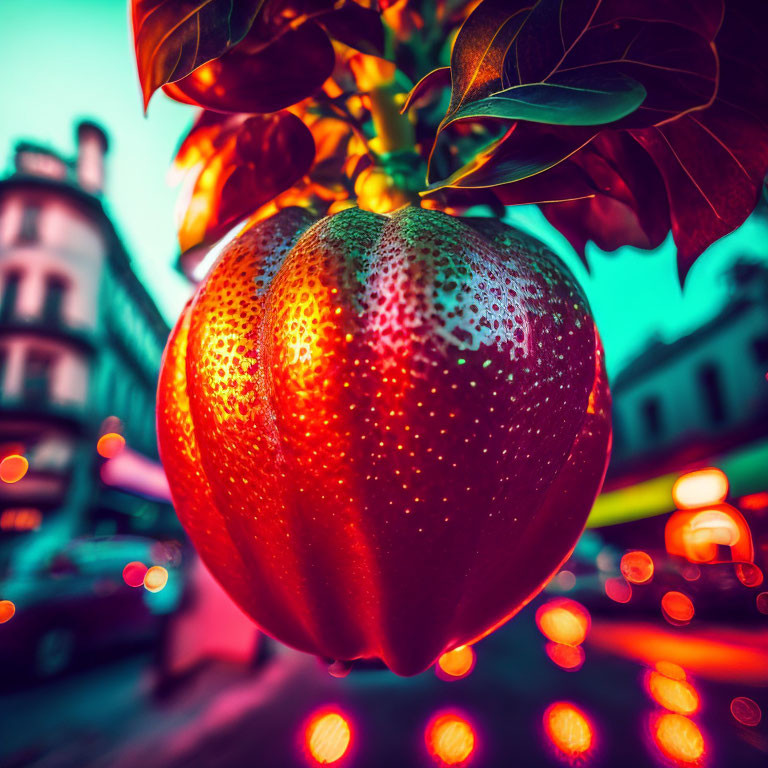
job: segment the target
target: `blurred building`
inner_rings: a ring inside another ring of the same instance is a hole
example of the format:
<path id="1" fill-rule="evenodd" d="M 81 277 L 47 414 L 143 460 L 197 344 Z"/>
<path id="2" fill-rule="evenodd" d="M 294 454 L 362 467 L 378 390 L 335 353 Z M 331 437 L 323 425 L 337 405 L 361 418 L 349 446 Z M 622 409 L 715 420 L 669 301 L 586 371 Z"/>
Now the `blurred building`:
<path id="1" fill-rule="evenodd" d="M 75 535 L 174 531 L 177 523 L 170 506 L 162 500 L 164 478 L 156 460 L 154 416 L 155 387 L 160 360 L 169 329 L 132 268 L 130 259 L 101 201 L 108 140 L 102 128 L 85 121 L 77 127 L 77 157 L 71 161 L 42 146 L 22 142 L 16 148 L 13 170 L 0 181 L 0 456 L 22 452 L 31 463 L 26 478 L 15 484 L 0 483 L 0 562 L 7 560 L 21 539 L 69 540 Z M 119 424 L 128 446 L 109 474 L 95 449 L 100 432 Z"/>
<path id="2" fill-rule="evenodd" d="M 731 284 L 731 300 L 717 316 L 690 334 L 671 343 L 655 342 L 619 374 L 612 385 L 614 401 L 614 444 L 608 484 L 661 474 L 726 453 L 738 447 L 758 442 L 768 437 L 768 266 L 756 262 L 738 261 L 726 276 Z"/>

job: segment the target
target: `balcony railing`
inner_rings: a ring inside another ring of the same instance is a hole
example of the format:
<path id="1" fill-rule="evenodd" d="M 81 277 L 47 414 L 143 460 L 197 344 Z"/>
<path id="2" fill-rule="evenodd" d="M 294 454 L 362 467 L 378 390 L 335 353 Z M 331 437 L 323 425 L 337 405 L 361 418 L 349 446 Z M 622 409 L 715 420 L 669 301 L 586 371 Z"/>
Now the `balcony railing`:
<path id="1" fill-rule="evenodd" d="M 73 346 L 89 356 L 94 354 L 96 350 L 96 343 L 92 332 L 78 328 L 73 328 L 55 320 L 49 319 L 12 316 L 12 317 L 0 319 L 0 338 L 4 336 L 21 334 L 38 336 L 50 340 L 55 340 Z"/>
<path id="2" fill-rule="evenodd" d="M 89 404 L 60 403 L 47 397 L 30 398 L 23 394 L 17 397 L 0 396 L 0 424 L 4 423 L 31 420 L 38 423 L 43 422 L 53 427 L 62 427 L 69 431 L 84 433 L 95 417 Z"/>

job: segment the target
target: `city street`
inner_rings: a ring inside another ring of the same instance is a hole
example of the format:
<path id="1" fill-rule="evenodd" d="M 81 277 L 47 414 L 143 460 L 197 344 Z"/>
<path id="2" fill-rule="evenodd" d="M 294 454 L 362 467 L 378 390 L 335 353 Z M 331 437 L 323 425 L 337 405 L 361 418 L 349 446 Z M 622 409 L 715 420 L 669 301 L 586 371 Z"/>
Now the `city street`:
<path id="1" fill-rule="evenodd" d="M 237 0 L 3 0 L 0 4 L 0 56 L 4 70 L 0 142 L 0 768 L 768 768 L 768 46 L 768 0 L 559 0 Z"/>
<path id="2" fill-rule="evenodd" d="M 355 669 L 344 680 L 330 676 L 317 659 L 276 646 L 267 661 L 254 671 L 223 662 L 212 663 L 159 696 L 154 685 L 155 677 L 149 655 L 137 655 L 5 697 L 0 722 L 0 746 L 3 767 L 30 766 L 37 768 L 182 768 L 238 767 L 295 768 L 314 764 L 303 751 L 304 725 L 315 710 L 330 706 L 342 713 L 352 725 L 350 766 L 434 766 L 425 746 L 424 731 L 433 714 L 448 711 L 460 713 L 475 729 L 476 739 L 472 765 L 530 767 L 561 764 L 542 727 L 542 713 L 555 701 L 571 701 L 588 713 L 594 732 L 594 764 L 598 766 L 664 765 L 648 733 L 649 719 L 656 710 L 643 687 L 643 665 L 594 651 L 587 643 L 585 666 L 575 674 L 556 667 L 547 657 L 530 608 L 509 626 L 477 645 L 477 665 L 470 677 L 450 683 L 439 679 L 431 670 L 416 678 L 403 679 L 381 670 Z M 733 696 L 750 696 L 766 707 L 765 688 L 707 682 L 693 678 L 703 704 L 697 720 L 705 737 L 710 766 L 724 765 L 717 757 L 726 753 L 742 768 L 763 766 L 768 750 L 765 720 L 755 729 L 737 724 L 728 710 Z"/>

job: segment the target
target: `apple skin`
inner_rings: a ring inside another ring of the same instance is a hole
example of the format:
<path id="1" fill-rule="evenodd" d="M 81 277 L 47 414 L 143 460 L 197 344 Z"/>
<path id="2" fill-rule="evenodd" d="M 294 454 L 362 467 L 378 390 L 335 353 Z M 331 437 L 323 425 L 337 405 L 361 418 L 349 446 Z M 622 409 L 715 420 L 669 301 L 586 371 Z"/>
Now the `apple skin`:
<path id="1" fill-rule="evenodd" d="M 377 657 L 399 676 L 421 673 L 448 649 L 480 639 L 510 618 L 538 593 L 572 551 L 602 483 L 610 450 L 610 398 L 599 337 L 585 297 L 566 267 L 543 244 L 493 219 L 460 219 L 438 212 L 409 206 L 387 216 L 352 208 L 317 221 L 300 208 L 288 208 L 246 230 L 227 247 L 179 319 L 167 346 L 159 383 L 158 412 L 159 447 L 179 517 L 205 564 L 234 600 L 266 633 L 297 649 L 340 661 Z"/>

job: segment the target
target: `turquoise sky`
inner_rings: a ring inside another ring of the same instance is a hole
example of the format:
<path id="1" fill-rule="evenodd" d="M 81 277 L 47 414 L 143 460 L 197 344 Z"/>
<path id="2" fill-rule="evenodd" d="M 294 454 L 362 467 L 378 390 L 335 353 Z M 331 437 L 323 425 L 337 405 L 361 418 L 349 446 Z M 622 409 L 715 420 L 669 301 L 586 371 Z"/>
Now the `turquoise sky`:
<path id="1" fill-rule="evenodd" d="M 110 136 L 105 203 L 134 261 L 136 270 L 171 323 L 189 293 L 188 283 L 172 268 L 177 252 L 173 211 L 177 191 L 166 183 L 167 172 L 178 141 L 191 122 L 195 110 L 160 96 L 155 98 L 144 118 L 129 32 L 127 0 L 0 0 L 0 139 L 0 171 L 9 168 L 14 143 L 20 138 L 40 141 L 65 154 L 75 154 L 74 124 L 85 116 L 103 124 Z"/>
<path id="2" fill-rule="evenodd" d="M 191 122 L 194 110 L 157 95 L 144 118 L 129 35 L 127 0 L 0 0 L 0 162 L 0 169 L 9 163 L 13 144 L 20 138 L 42 141 L 67 154 L 74 152 L 73 127 L 78 118 L 90 117 L 105 126 L 111 137 L 106 202 L 133 258 L 138 273 L 171 323 L 190 290 L 172 266 L 177 254 L 173 210 L 177 191 L 166 184 L 167 171 L 178 141 Z M 545 221 L 536 209 L 513 209 L 512 217 L 554 246 L 574 270 L 585 286 L 603 337 L 610 371 L 616 372 L 656 334 L 667 341 L 681 335 L 716 313 L 726 297 L 722 271 L 739 253 L 765 258 L 768 253 L 768 220 L 754 215 L 740 231 L 718 242 L 694 265 L 683 293 L 678 285 L 671 237 L 656 253 L 626 249 L 612 255 L 588 248 L 592 272 L 588 275 L 563 239 Z"/>

